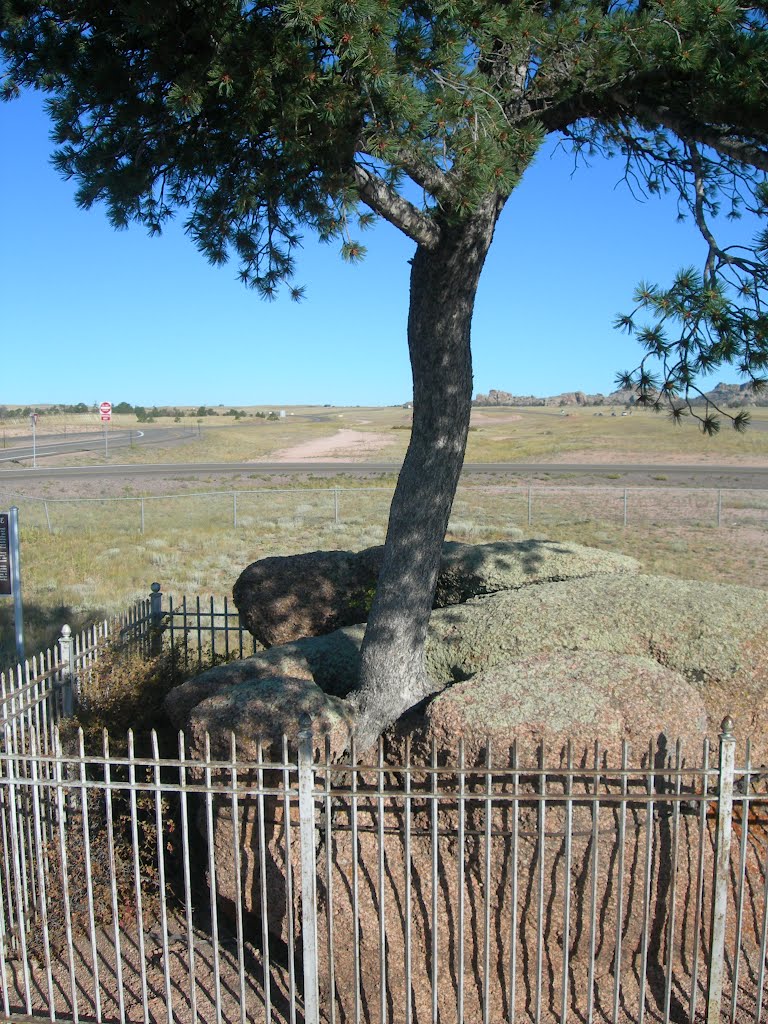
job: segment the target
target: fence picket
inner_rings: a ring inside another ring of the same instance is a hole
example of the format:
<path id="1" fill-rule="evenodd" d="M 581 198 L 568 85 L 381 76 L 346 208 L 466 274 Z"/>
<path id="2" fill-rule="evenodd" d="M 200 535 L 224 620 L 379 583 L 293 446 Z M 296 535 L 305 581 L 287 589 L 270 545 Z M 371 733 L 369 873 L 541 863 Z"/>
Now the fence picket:
<path id="1" fill-rule="evenodd" d="M 712 914 L 712 927 L 707 998 L 707 1024 L 719 1024 L 721 1007 L 724 967 L 725 935 L 732 829 L 735 742 L 733 735 L 733 721 L 729 716 L 723 720 L 720 738 L 720 768 L 714 891 Z"/>
<path id="2" fill-rule="evenodd" d="M 678 1019 L 674 1000 L 689 987 L 692 1021 L 699 992 L 706 990 L 707 1024 L 720 1023 L 725 973 L 730 1018 L 745 1015 L 753 999 L 755 1022 L 761 1021 L 768 937 L 768 885 L 762 860 L 750 850 L 765 837 L 751 831 L 754 807 L 768 805 L 747 744 L 744 768 L 736 769 L 733 723 L 723 721 L 719 762 L 710 767 L 707 742 L 698 763 L 686 765 L 681 748 L 651 742 L 637 765 L 624 742 L 619 768 L 604 760 L 599 743 L 577 757 L 570 741 L 563 754 L 543 747 L 531 761 L 486 744 L 481 757 L 459 740 L 458 756 L 404 744 L 401 764 L 381 744 L 361 764 L 353 741 L 349 757 L 332 760 L 330 738 L 316 758 L 311 721 L 302 719 L 298 745 L 287 737 L 266 756 L 260 742 L 250 762 L 232 735 L 228 752 L 208 737 L 190 752 L 181 733 L 173 758 L 165 755 L 155 732 L 143 757 L 130 733 L 124 757 L 104 734 L 100 755 L 86 755 L 80 729 L 75 750 L 65 756 L 58 730 L 69 657 L 65 643 L 0 676 L 4 740 L 0 747 L 0 978 L 5 1018 L 43 1013 L 52 1019 L 151 1020 L 244 1024 L 253 1019 L 319 1022 L 320 1008 L 332 1021 L 390 1020 L 394 1005 L 406 1020 L 482 1024 L 529 1014 L 536 1021 L 594 1020 L 597 1010 L 617 1019 Z M 151 630 L 151 601 L 70 639 L 75 677 L 86 685 L 113 634 L 143 646 Z M 193 654 L 198 634 L 213 653 L 223 632 L 228 652 L 229 606 L 198 600 L 180 604 Z M 197 826 L 206 835 L 208 863 L 195 881 L 192 844 Z M 257 951 L 249 949 L 245 912 L 261 918 Z M 173 619 L 180 607 L 169 599 L 161 634 L 175 644 Z M 699 846 L 680 856 L 687 814 Z M 717 811 L 717 845 L 712 859 L 708 820 Z M 158 923 L 157 950 L 148 945 L 149 919 Z M 743 829 L 739 845 L 731 843 L 733 813 Z M 182 987 L 170 966 L 177 958 L 185 975 Z M 88 906 L 74 915 L 68 904 L 78 897 Z M 726 931 L 725 910 L 731 901 L 736 915 Z M 179 895 L 170 888 L 178 856 Z M 168 844 L 179 823 L 178 855 Z M 734 809 L 734 776 L 744 780 Z M 352 936 L 346 957 L 333 948 Z M 73 850 L 83 863 L 73 877 Z M 701 946 L 710 913 L 709 943 Z"/>

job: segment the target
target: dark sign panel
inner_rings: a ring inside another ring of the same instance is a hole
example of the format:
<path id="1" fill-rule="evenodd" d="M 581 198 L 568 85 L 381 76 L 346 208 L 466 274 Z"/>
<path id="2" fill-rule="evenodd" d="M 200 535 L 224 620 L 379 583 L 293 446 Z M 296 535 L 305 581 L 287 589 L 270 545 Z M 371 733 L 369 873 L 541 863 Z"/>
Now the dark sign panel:
<path id="1" fill-rule="evenodd" d="M 12 596 L 12 590 L 11 571 L 10 556 L 10 542 L 9 517 L 7 513 L 0 513 L 0 596 Z"/>

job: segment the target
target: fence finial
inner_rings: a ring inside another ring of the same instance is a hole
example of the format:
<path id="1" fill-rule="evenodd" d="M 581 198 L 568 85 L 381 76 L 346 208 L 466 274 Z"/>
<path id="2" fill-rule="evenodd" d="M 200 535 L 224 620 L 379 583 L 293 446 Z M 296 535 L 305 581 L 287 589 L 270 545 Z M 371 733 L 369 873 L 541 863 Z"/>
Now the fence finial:
<path id="1" fill-rule="evenodd" d="M 75 664 L 72 631 L 68 623 L 61 626 L 61 632 L 58 641 L 60 653 L 60 678 L 62 686 L 62 717 L 67 718 L 73 716 L 76 697 L 76 689 L 77 683 L 75 671 Z"/>
<path id="2" fill-rule="evenodd" d="M 721 738 L 729 738 L 733 736 L 734 724 L 734 720 L 730 715 L 726 715 L 722 721 L 721 726 Z"/>

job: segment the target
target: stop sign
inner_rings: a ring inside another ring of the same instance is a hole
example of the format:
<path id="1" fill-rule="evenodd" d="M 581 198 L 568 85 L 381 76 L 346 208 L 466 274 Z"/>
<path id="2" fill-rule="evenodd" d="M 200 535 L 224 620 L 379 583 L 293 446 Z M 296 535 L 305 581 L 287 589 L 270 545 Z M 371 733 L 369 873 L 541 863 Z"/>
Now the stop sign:
<path id="1" fill-rule="evenodd" d="M 112 406 L 110 402 L 106 401 L 100 404 L 99 409 L 102 421 L 109 421 L 111 418 Z"/>

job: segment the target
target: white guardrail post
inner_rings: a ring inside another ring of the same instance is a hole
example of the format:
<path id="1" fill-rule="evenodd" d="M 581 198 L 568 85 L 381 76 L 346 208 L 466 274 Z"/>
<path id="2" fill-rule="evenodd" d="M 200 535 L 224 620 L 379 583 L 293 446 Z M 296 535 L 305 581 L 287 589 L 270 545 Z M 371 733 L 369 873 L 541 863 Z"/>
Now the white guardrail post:
<path id="1" fill-rule="evenodd" d="M 725 966 L 725 931 L 729 884 L 730 858 L 731 846 L 735 749 L 736 742 L 733 733 L 734 721 L 728 715 L 722 722 L 720 738 L 720 763 L 717 832 L 711 938 L 708 972 L 706 1024 L 720 1024 L 723 981 Z"/>
<path id="2" fill-rule="evenodd" d="M 317 938 L 316 858 L 315 839 L 314 773 L 313 754 L 312 723 L 310 716 L 306 712 L 301 715 L 298 743 L 299 817 L 300 837 L 302 930 L 304 993 L 304 1024 L 319 1024 L 319 1000 Z"/>

